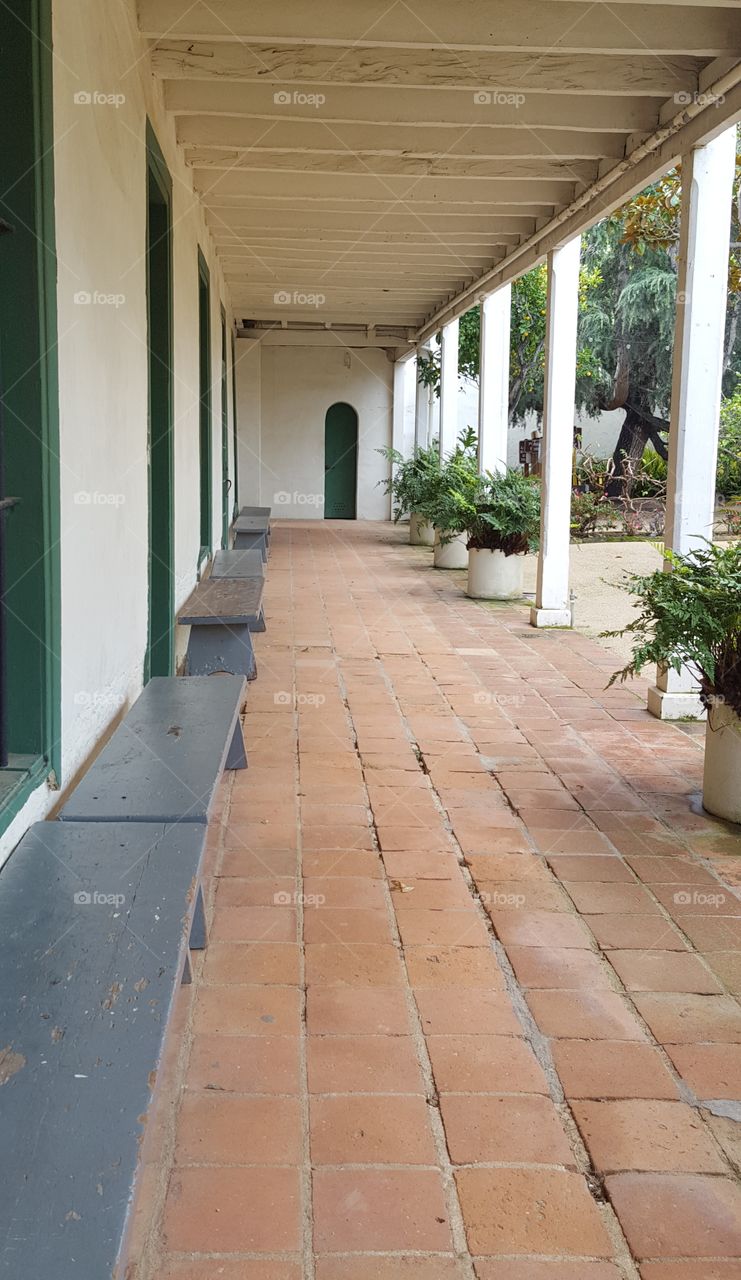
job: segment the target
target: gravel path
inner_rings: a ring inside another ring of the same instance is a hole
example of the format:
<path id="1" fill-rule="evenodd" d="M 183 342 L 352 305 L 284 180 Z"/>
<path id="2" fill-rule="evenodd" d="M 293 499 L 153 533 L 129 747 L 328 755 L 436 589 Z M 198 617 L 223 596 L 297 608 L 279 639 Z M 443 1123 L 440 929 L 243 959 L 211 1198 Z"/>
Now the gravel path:
<path id="1" fill-rule="evenodd" d="M 571 544 L 571 584 L 575 597 L 575 624 L 578 630 L 591 637 L 598 637 L 602 631 L 622 628 L 630 622 L 635 612 L 632 597 L 618 586 L 623 574 L 627 572 L 648 573 L 661 567 L 662 559 L 660 552 L 650 542 L 631 541 L 623 542 Z M 631 655 L 630 636 L 600 641 L 603 645 L 617 653 L 625 662 Z M 531 555 L 526 561 L 525 574 L 525 590 L 532 593 L 535 589 L 537 558 Z"/>

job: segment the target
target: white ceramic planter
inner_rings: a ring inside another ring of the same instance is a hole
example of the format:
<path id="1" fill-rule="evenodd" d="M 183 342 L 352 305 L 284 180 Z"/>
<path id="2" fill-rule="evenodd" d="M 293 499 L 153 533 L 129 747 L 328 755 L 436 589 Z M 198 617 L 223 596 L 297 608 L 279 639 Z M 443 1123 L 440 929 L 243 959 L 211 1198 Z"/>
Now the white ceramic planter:
<path id="1" fill-rule="evenodd" d="M 707 722 L 703 788 L 703 805 L 710 813 L 734 823 L 741 824 L 741 719 L 724 703 L 715 703 L 709 712 Z"/>
<path id="2" fill-rule="evenodd" d="M 433 559 L 435 568 L 446 569 L 466 569 L 468 565 L 467 537 L 466 533 L 457 535 L 449 541 L 443 542 L 438 531 L 435 529 L 434 552 Z"/>
<path id="3" fill-rule="evenodd" d="M 502 551 L 478 548 L 469 550 L 467 596 L 476 599 L 510 599 L 522 597 L 523 591 L 524 554 L 505 555 Z"/>
<path id="4" fill-rule="evenodd" d="M 412 545 L 427 546 L 434 546 L 434 530 L 431 524 L 422 517 L 416 513 L 412 512 L 410 516 L 410 542 Z"/>

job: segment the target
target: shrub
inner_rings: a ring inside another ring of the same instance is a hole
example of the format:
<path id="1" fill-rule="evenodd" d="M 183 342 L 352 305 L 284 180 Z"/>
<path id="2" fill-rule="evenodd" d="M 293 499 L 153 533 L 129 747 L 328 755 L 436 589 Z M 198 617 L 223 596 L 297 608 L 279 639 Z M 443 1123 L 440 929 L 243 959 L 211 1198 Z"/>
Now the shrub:
<path id="1" fill-rule="evenodd" d="M 701 696 L 708 708 L 715 701 L 725 701 L 737 715 L 741 715 L 741 544 L 718 546 L 709 543 L 683 556 L 667 552 L 670 571 L 658 570 L 647 576 L 627 575 L 624 588 L 637 597 L 639 612 L 634 621 L 621 631 L 604 635 L 630 635 L 635 639 L 631 663 L 611 677 L 610 683 L 636 675 L 650 662 L 677 671 L 690 663 L 699 671 Z"/>
<path id="2" fill-rule="evenodd" d="M 397 450 L 387 447 L 378 450 L 391 464 L 392 470 L 388 478 L 382 482 L 386 494 L 392 496 L 394 521 L 398 522 L 403 516 L 420 510 L 423 501 L 437 481 L 441 467 L 438 449 L 434 445 L 424 448 L 416 448 L 412 458 L 406 458 Z"/>
<path id="3" fill-rule="evenodd" d="M 458 509 L 458 529 L 468 533 L 468 549 L 501 550 L 505 555 L 524 554 L 537 547 L 540 524 L 540 484 L 537 479 L 527 478 L 514 468 L 501 472 L 489 473 L 480 477 L 473 493 L 459 491 L 451 495 Z"/>

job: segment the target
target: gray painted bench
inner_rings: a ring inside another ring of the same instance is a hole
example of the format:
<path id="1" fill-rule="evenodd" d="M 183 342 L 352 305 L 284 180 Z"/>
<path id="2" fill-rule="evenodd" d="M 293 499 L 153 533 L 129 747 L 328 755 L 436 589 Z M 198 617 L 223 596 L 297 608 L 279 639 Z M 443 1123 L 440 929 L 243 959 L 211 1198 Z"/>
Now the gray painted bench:
<path id="1" fill-rule="evenodd" d="M 201 676 L 222 672 L 244 675 L 248 680 L 256 679 L 257 671 L 251 632 L 265 630 L 262 608 L 263 578 L 210 578 L 199 583 L 178 613 L 178 623 L 191 627 L 186 657 L 186 675 Z"/>
<path id="2" fill-rule="evenodd" d="M 257 550 L 222 550 L 215 553 L 210 574 L 210 579 L 230 578 L 265 578 L 265 565 L 261 552 Z"/>
<path id="3" fill-rule="evenodd" d="M 267 506 L 244 506 L 240 509 L 239 516 L 262 516 L 270 517 L 271 513 L 271 507 Z"/>
<path id="4" fill-rule="evenodd" d="M 234 522 L 233 528 L 234 534 L 234 550 L 241 550 L 253 549 L 261 552 L 263 559 L 267 561 L 270 536 L 270 522 L 268 516 L 248 516 L 240 515 Z"/>
<path id="5" fill-rule="evenodd" d="M 217 677 L 198 676 L 187 678 L 153 677 L 59 813 L 62 821 L 206 823 L 224 769 L 244 768 L 247 764 L 239 716 L 246 692 L 245 678 L 237 674 Z"/>
<path id="6" fill-rule="evenodd" d="M 0 1207 L 0 1277 L 9 1280 L 107 1280 L 114 1272 L 125 1239 L 144 1126 L 179 981 L 190 978 L 188 943 L 196 902 L 193 890 L 199 876 L 206 836 L 205 824 L 77 823 L 45 822 L 31 827 L 0 874 L 0 1145 L 4 1153 Z"/>

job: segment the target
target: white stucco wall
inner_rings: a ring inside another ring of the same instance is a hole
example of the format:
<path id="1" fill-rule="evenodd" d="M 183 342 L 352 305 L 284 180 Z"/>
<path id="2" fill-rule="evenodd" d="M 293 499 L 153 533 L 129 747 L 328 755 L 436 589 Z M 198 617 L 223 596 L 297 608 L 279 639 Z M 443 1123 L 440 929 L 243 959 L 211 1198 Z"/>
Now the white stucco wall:
<path id="1" fill-rule="evenodd" d="M 358 467 L 357 518 L 381 521 L 389 517 L 389 502 L 378 483 L 388 473 L 388 465 L 376 450 L 390 443 L 393 367 L 384 350 L 371 348 L 351 349 L 341 346 L 277 346 L 239 338 L 237 348 L 240 501 L 273 506 L 274 516 L 291 519 L 322 519 L 324 490 L 324 425 L 327 409 L 339 400 L 351 404 L 358 414 Z"/>
<path id="2" fill-rule="evenodd" d="M 58 259 L 58 341 L 61 479 L 60 484 L 61 535 L 62 783 L 63 788 L 98 747 L 102 734 L 141 690 L 148 618 L 148 402 L 145 233 L 146 221 L 146 120 L 149 115 L 173 182 L 174 451 L 176 608 L 196 582 L 199 541 L 199 471 L 197 251 L 199 245 L 210 269 L 213 394 L 213 543 L 218 547 L 221 535 L 221 356 L 220 301 L 229 302 L 202 214 L 144 54 L 146 46 L 137 33 L 134 0 L 106 6 L 103 22 L 99 0 L 58 1 L 53 6 L 56 247 Z M 37 790 L 0 840 L 0 862 L 30 823 L 43 816 L 60 797 L 45 785 Z"/>
<path id="3" fill-rule="evenodd" d="M 613 453 L 625 414 L 622 409 L 603 412 L 595 417 L 580 414 L 576 415 L 575 424 L 582 427 L 583 448 L 599 458 L 609 458 Z M 478 383 L 467 378 L 459 378 L 458 417 L 459 431 L 469 426 L 478 431 Z M 510 427 L 508 434 L 508 465 L 516 467 L 519 463 L 519 442 L 531 436 L 533 431 L 540 430 L 536 413 L 528 414 L 526 421 Z"/>

